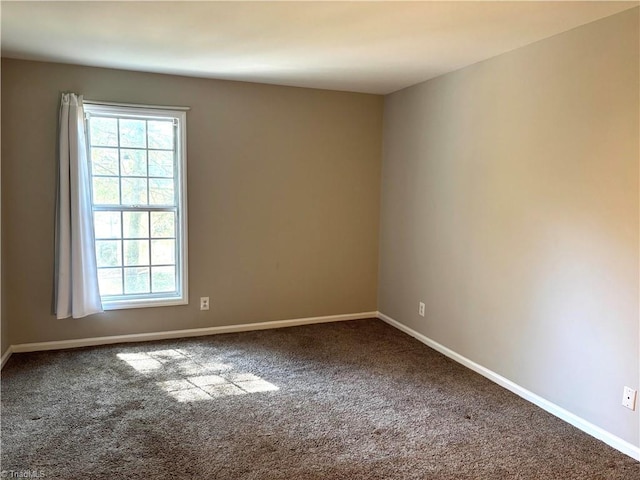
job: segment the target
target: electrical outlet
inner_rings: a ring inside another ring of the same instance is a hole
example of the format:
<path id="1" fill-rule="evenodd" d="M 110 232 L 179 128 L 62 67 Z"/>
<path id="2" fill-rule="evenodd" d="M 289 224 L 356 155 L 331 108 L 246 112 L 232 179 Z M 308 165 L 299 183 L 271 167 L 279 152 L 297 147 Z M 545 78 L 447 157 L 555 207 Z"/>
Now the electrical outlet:
<path id="1" fill-rule="evenodd" d="M 623 396 L 622 405 L 632 410 L 635 410 L 635 404 L 637 395 L 637 391 L 625 386 L 624 389 Z"/>
<path id="2" fill-rule="evenodd" d="M 200 310 L 209 310 L 209 297 L 200 297 Z"/>
<path id="3" fill-rule="evenodd" d="M 425 305 L 423 302 L 419 302 L 419 308 L 418 312 L 420 316 L 424 317 L 425 315 Z"/>

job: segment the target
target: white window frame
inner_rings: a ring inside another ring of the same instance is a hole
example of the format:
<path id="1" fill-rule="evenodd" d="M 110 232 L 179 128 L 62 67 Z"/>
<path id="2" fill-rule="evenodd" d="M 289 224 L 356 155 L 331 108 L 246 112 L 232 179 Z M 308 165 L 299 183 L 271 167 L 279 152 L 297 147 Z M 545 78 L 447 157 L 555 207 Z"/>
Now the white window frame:
<path id="1" fill-rule="evenodd" d="M 177 217 L 176 226 L 176 280 L 177 294 L 140 294 L 135 296 L 127 295 L 102 297 L 103 310 L 109 310 L 184 305 L 189 303 L 188 290 L 188 255 L 187 192 L 186 109 L 178 109 L 138 105 L 120 104 L 112 104 L 84 101 L 84 107 L 87 129 L 87 142 L 88 158 L 91 159 L 91 147 L 89 123 L 89 118 L 92 114 L 104 116 L 134 118 L 172 118 L 177 128 L 175 138 L 176 166 L 177 178 L 174 183 L 176 190 L 176 213 Z M 92 215 L 94 210 L 94 204 L 92 199 Z M 153 205 L 147 211 L 154 211 Z M 93 195 L 93 183 L 91 189 Z"/>

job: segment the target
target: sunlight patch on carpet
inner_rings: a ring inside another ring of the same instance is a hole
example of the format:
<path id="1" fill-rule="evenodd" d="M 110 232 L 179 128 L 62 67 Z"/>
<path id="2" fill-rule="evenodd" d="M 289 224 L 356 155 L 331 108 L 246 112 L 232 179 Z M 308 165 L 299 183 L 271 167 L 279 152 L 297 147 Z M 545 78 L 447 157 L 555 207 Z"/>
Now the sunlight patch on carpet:
<path id="1" fill-rule="evenodd" d="M 160 374 L 164 376 L 169 368 L 179 371 L 180 378 L 155 382 L 162 390 L 179 402 L 191 402 L 254 393 L 277 391 L 279 387 L 249 372 L 234 371 L 232 365 L 220 362 L 201 364 L 195 361 L 182 349 L 169 349 L 150 352 L 136 353 L 118 353 L 117 357 L 127 363 L 137 371 L 149 376 Z"/>

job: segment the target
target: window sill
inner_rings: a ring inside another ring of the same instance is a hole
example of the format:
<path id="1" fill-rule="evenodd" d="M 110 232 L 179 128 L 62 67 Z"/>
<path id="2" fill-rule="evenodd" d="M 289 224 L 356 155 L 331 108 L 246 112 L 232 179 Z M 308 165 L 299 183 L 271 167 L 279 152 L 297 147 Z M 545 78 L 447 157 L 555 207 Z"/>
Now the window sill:
<path id="1" fill-rule="evenodd" d="M 163 307 L 169 306 L 186 305 L 189 303 L 186 297 L 182 298 L 173 297 L 165 299 L 155 298 L 146 300 L 142 299 L 114 301 L 103 301 L 102 305 L 104 311 L 129 309 L 140 308 Z"/>

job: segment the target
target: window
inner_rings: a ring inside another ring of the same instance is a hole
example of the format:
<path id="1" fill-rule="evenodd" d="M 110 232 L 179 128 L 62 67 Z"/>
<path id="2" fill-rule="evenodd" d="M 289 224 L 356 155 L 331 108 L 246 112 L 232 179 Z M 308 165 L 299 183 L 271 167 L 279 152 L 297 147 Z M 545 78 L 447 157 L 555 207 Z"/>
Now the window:
<path id="1" fill-rule="evenodd" d="M 111 309 L 183 304 L 188 303 L 187 286 L 186 165 L 185 143 L 186 112 L 138 107 L 85 104 L 91 177 L 92 204 L 95 232 L 95 243 L 100 293 L 104 309 Z"/>

